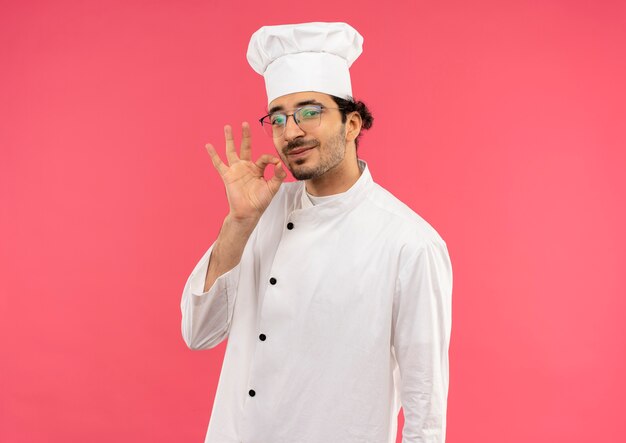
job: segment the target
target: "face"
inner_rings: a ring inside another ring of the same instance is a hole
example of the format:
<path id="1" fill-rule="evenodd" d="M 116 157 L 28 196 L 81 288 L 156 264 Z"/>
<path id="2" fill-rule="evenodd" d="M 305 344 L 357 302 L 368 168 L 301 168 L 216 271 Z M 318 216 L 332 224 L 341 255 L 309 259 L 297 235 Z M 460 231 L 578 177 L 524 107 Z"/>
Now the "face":
<path id="1" fill-rule="evenodd" d="M 283 137 L 273 139 L 275 146 L 284 163 L 297 180 L 306 180 L 319 178 L 329 171 L 340 166 L 345 159 L 346 149 L 346 129 L 341 118 L 341 112 L 336 109 L 337 105 L 329 95 L 315 92 L 300 92 L 286 95 L 278 98 L 270 103 L 269 108 L 271 112 L 282 111 L 290 114 L 297 108 L 306 104 L 320 104 L 324 106 L 319 126 L 311 130 L 304 131 L 297 125 L 292 117 L 288 117 Z"/>

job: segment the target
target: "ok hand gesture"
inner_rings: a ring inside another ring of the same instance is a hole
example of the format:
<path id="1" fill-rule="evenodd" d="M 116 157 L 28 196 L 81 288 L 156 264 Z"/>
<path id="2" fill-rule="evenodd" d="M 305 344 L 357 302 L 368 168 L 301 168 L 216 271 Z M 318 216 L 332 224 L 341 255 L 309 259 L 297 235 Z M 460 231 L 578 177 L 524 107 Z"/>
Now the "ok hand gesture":
<path id="1" fill-rule="evenodd" d="M 279 158 L 267 154 L 263 155 L 254 163 L 251 159 L 251 140 L 249 124 L 245 122 L 242 125 L 242 139 L 239 157 L 236 152 L 232 129 L 228 124 L 224 128 L 226 147 L 226 155 L 228 166 L 223 162 L 211 144 L 207 144 L 206 148 L 212 160 L 214 166 L 220 175 L 224 183 L 231 213 L 228 215 L 235 221 L 257 221 L 268 206 L 287 175 Z M 269 164 L 273 164 L 273 177 L 267 181 L 264 177 L 264 171 Z"/>

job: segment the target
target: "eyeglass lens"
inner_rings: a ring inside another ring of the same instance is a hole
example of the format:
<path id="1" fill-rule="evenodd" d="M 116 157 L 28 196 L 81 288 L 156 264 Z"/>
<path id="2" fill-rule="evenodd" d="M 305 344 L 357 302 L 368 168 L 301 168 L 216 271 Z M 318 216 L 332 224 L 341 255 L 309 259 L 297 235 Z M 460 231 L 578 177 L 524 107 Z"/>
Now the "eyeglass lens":
<path id="1" fill-rule="evenodd" d="M 295 110 L 293 117 L 297 125 L 304 131 L 312 129 L 320 125 L 322 108 L 318 106 L 307 106 Z M 267 134 L 275 138 L 281 137 L 283 135 L 288 119 L 290 115 L 285 113 L 273 113 L 263 120 L 263 126 Z"/>

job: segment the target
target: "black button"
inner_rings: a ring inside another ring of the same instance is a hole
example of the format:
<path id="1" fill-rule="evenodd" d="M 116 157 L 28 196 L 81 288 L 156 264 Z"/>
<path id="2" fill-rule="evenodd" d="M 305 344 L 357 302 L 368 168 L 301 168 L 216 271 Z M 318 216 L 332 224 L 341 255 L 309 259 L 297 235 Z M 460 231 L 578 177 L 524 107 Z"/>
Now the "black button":
<path id="1" fill-rule="evenodd" d="M 287 225 L 287 229 L 290 230 L 292 230 L 294 228 L 294 224 L 291 222 L 290 221 Z"/>
<path id="2" fill-rule="evenodd" d="M 266 340 L 266 336 L 265 334 L 261 334 L 260 333 L 259 338 L 261 341 L 265 341 Z"/>
<path id="3" fill-rule="evenodd" d="M 249 395 L 252 397 L 256 396 L 255 395 L 255 391 L 253 390 L 249 390 Z"/>
<path id="4" fill-rule="evenodd" d="M 272 279 L 271 277 L 269 281 L 270 283 L 270 284 L 274 285 L 278 282 L 277 281 L 276 279 L 272 277 Z"/>

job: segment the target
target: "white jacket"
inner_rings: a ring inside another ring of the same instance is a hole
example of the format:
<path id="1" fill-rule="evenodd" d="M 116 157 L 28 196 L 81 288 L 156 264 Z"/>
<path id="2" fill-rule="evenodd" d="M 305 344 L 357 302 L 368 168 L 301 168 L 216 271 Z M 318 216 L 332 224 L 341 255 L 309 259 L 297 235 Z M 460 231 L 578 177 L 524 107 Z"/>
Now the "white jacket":
<path id="1" fill-rule="evenodd" d="M 395 443 L 400 403 L 404 411 L 403 443 L 444 443 L 445 437 L 449 365 L 448 354 L 451 326 L 452 271 L 445 242 L 427 222 L 373 181 L 365 162 L 361 162 L 363 172 L 357 182 L 336 200 L 313 206 L 304 191 L 304 182 L 283 183 L 249 239 L 239 265 L 217 279 L 208 292 L 202 293 L 212 245 L 194 268 L 184 288 L 181 304 L 183 337 L 190 349 L 208 349 L 229 338 L 205 443 Z"/>

